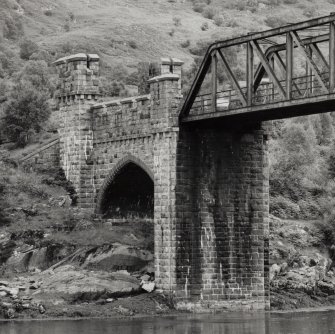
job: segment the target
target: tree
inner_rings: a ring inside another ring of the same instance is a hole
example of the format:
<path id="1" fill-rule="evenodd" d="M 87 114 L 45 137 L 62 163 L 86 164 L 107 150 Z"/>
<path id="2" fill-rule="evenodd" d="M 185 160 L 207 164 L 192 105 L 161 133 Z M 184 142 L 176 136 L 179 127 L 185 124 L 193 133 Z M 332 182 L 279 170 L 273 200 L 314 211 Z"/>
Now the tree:
<path id="1" fill-rule="evenodd" d="M 323 145 L 327 145 L 331 144 L 334 138 L 334 129 L 332 123 L 332 118 L 329 113 L 324 113 L 319 115 L 320 119 L 321 126 L 322 130 L 322 135 L 320 143 Z"/>
<path id="2" fill-rule="evenodd" d="M 21 20 L 21 18 L 17 15 L 14 16 L 14 19 L 9 13 L 5 13 L 3 28 L 3 37 L 7 38 L 8 39 L 15 40 L 22 36 L 24 34 L 23 30 L 23 26 Z"/>
<path id="3" fill-rule="evenodd" d="M 25 65 L 21 71 L 17 74 L 16 81 L 17 83 L 21 81 L 29 82 L 36 90 L 48 92 L 50 94 L 54 91 L 54 87 L 50 79 L 50 74 L 47 63 L 42 60 L 29 60 Z"/>
<path id="4" fill-rule="evenodd" d="M 137 83 L 139 91 L 139 94 L 148 94 L 149 92 L 149 87 L 148 80 L 153 77 L 160 75 L 160 71 L 159 66 L 157 63 L 153 62 L 141 62 L 138 64 L 137 71 Z"/>
<path id="5" fill-rule="evenodd" d="M 0 105 L 7 100 L 8 93 L 10 90 L 10 82 L 9 82 L 6 80 L 0 79 Z"/>
<path id="6" fill-rule="evenodd" d="M 0 42 L 0 63 L 4 72 L 5 76 L 10 76 L 17 71 L 21 67 L 20 60 L 16 53 L 3 44 L 2 46 Z"/>
<path id="7" fill-rule="evenodd" d="M 50 114 L 50 108 L 48 103 L 49 95 L 45 90 L 36 90 L 28 81 L 20 81 L 12 90 L 9 96 L 9 98 L 4 108 L 4 118 L 5 132 L 8 138 L 21 146 L 23 146 L 27 144 L 32 134 L 41 130 L 45 121 L 47 120 Z"/>
<path id="8" fill-rule="evenodd" d="M 104 77 L 101 77 L 101 81 L 102 85 L 101 92 L 103 96 L 113 97 L 117 97 L 126 96 L 127 94 L 127 92 L 123 83 L 116 80 L 112 80 L 112 81 L 109 80 Z"/>
<path id="9" fill-rule="evenodd" d="M 304 124 L 288 123 L 284 129 L 282 138 L 277 139 L 273 150 L 270 149 L 271 155 L 270 159 L 271 163 L 271 191 L 273 195 L 282 195 L 292 199 L 296 200 L 307 191 L 303 185 L 306 184 L 306 178 L 311 181 L 318 176 L 317 171 L 318 154 L 316 146 L 316 140 L 314 130 L 310 125 L 305 129 Z M 313 170 L 313 176 L 311 173 Z"/>
<path id="10" fill-rule="evenodd" d="M 20 57 L 25 60 L 29 60 L 29 59 L 34 53 L 38 51 L 38 45 L 34 42 L 28 39 L 24 39 L 20 44 Z"/>

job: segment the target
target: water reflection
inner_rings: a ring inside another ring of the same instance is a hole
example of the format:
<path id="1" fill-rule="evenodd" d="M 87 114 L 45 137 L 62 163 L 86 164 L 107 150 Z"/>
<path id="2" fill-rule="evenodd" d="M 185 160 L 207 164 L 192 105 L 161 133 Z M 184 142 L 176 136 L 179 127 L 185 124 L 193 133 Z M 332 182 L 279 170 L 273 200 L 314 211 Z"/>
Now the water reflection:
<path id="1" fill-rule="evenodd" d="M 264 314 L 260 313 L 252 314 L 243 314 L 227 313 L 219 315 L 187 315 L 175 317 L 170 317 L 147 319 L 119 320 L 99 320 L 95 319 L 89 320 L 46 321 L 14 322 L 0 322 L 0 334 L 102 334 L 116 334 L 120 333 L 125 334 L 236 334 L 328 334 L 335 333 L 335 311 L 328 311 L 326 312 L 293 313 L 279 314 Z"/>

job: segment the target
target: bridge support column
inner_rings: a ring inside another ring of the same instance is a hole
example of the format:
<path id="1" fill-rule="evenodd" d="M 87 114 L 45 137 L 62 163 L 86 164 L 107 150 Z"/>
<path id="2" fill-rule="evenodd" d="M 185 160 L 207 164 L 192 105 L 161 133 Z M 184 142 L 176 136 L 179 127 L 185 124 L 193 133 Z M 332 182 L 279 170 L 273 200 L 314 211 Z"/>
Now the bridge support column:
<path id="1" fill-rule="evenodd" d="M 176 287 L 176 197 L 176 163 L 177 145 L 179 134 L 178 119 L 179 107 L 182 96 L 181 93 L 181 66 L 183 62 L 177 59 L 164 58 L 162 61 L 162 74 L 149 80 L 153 109 L 152 121 L 153 131 L 153 147 L 154 193 L 154 212 L 155 246 L 155 280 L 158 288 L 162 290 L 173 297 Z"/>
<path id="2" fill-rule="evenodd" d="M 205 127 L 192 129 L 181 127 L 177 156 L 176 209 L 176 287 L 175 294 L 177 307 L 181 309 L 190 309 L 202 311 L 213 309 L 269 309 L 268 246 L 268 232 L 269 180 L 267 134 L 267 128 L 261 123 L 247 126 L 230 126 L 225 128 Z"/>
<path id="3" fill-rule="evenodd" d="M 99 71 L 99 57 L 95 55 L 77 54 L 59 59 L 55 62 L 59 76 L 59 84 L 57 94 L 59 109 L 58 119 L 59 125 L 58 131 L 60 138 L 60 162 L 67 179 L 73 184 L 78 196 L 78 203 L 79 207 L 93 211 L 94 207 L 94 196 L 93 189 L 94 187 L 92 154 L 93 144 L 93 138 L 91 106 L 99 96 L 99 83 L 98 79 Z"/>

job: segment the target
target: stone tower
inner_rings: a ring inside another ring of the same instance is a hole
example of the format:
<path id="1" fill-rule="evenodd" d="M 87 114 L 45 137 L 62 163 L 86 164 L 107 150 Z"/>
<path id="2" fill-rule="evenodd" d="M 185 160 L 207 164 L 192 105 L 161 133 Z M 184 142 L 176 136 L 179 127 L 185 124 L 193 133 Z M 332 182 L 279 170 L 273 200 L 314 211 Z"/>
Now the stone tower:
<path id="1" fill-rule="evenodd" d="M 58 71 L 59 77 L 58 91 L 56 96 L 59 104 L 59 113 L 58 115 L 60 143 L 60 163 L 65 173 L 67 179 L 72 182 L 78 194 L 78 203 L 81 208 L 91 209 L 92 203 L 91 192 L 85 190 L 93 186 L 90 183 L 93 178 L 89 176 L 92 172 L 91 156 L 93 144 L 93 136 L 91 116 L 91 107 L 100 95 L 99 82 L 99 56 L 95 54 L 86 55 L 81 53 L 62 58 L 55 62 Z"/>

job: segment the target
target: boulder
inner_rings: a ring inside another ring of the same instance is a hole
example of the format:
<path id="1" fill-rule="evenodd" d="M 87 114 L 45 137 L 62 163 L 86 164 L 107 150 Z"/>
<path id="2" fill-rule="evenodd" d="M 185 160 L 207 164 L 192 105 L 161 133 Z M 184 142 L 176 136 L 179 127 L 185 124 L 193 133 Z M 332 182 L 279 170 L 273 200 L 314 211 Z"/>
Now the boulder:
<path id="1" fill-rule="evenodd" d="M 8 260 L 8 258 L 10 258 L 13 253 L 14 249 L 15 249 L 16 245 L 15 241 L 11 240 L 11 236 L 10 233 L 1 233 L 0 236 L 0 265 Z"/>
<path id="2" fill-rule="evenodd" d="M 274 264 L 270 267 L 270 274 L 269 272 L 270 282 L 271 282 L 275 276 L 276 276 L 280 273 L 281 269 L 280 265 Z"/>
<path id="3" fill-rule="evenodd" d="M 113 272 L 119 270 L 126 270 L 132 272 L 143 271 L 146 267 L 152 263 L 154 259 L 153 255 L 150 251 L 144 250 L 134 247 L 123 245 L 115 245 L 105 248 L 101 248 L 92 253 L 86 258 L 82 268 L 109 271 Z"/>
<path id="4" fill-rule="evenodd" d="M 4 315 L 6 319 L 11 319 L 15 318 L 16 314 L 15 316 L 15 310 L 12 308 L 8 308 L 5 312 L 6 313 Z"/>
<path id="5" fill-rule="evenodd" d="M 130 316 L 134 315 L 134 312 L 120 305 L 117 307 L 113 308 L 113 310 L 121 314 L 122 315 L 126 316 Z"/>
<path id="6" fill-rule="evenodd" d="M 317 285 L 321 292 L 325 293 L 328 295 L 334 295 L 335 293 L 335 281 L 333 280 L 323 279 L 325 280 L 322 280 L 318 281 Z"/>
<path id="7" fill-rule="evenodd" d="M 151 276 L 147 274 L 143 275 L 140 277 L 141 281 L 147 282 L 151 280 Z"/>
<path id="8" fill-rule="evenodd" d="M 7 296 L 8 295 L 11 295 L 9 296 L 15 297 L 19 294 L 19 290 L 18 288 L 14 288 L 13 286 L 13 288 L 2 286 L 0 286 L 0 292 L 5 292 Z"/>
<path id="9" fill-rule="evenodd" d="M 35 250 L 33 250 L 31 257 L 28 264 L 28 270 L 31 271 L 36 270 L 34 269 L 39 269 L 43 270 L 48 268 L 49 262 L 48 264 L 47 251 L 47 247 L 43 247 Z"/>
<path id="10" fill-rule="evenodd" d="M 23 272 L 27 271 L 32 252 L 20 252 L 15 250 L 12 255 L 7 261 L 6 263 L 8 270 L 15 272 Z"/>
<path id="11" fill-rule="evenodd" d="M 287 262 L 283 262 L 280 266 L 280 271 L 283 273 L 287 271 L 288 270 L 288 266 Z"/>
<path id="12" fill-rule="evenodd" d="M 38 307 L 39 313 L 44 314 L 46 311 L 45 307 L 43 306 L 45 305 L 39 304 Z"/>
<path id="13" fill-rule="evenodd" d="M 107 293 L 112 296 L 113 295 L 117 296 L 120 295 L 129 294 L 140 290 L 139 281 L 135 278 L 129 275 L 121 273 L 116 273 L 112 274 L 107 272 L 102 272 L 96 271 L 96 272 L 80 269 L 70 265 L 65 265 L 54 270 L 52 275 L 44 274 L 41 286 L 36 293 L 53 293 L 69 295 L 85 294 L 85 293 L 97 295 Z"/>
<path id="14" fill-rule="evenodd" d="M 146 282 L 142 281 L 141 284 L 142 289 L 146 291 L 147 292 L 152 293 L 150 292 L 154 291 L 155 287 L 155 283 L 153 282 Z"/>

